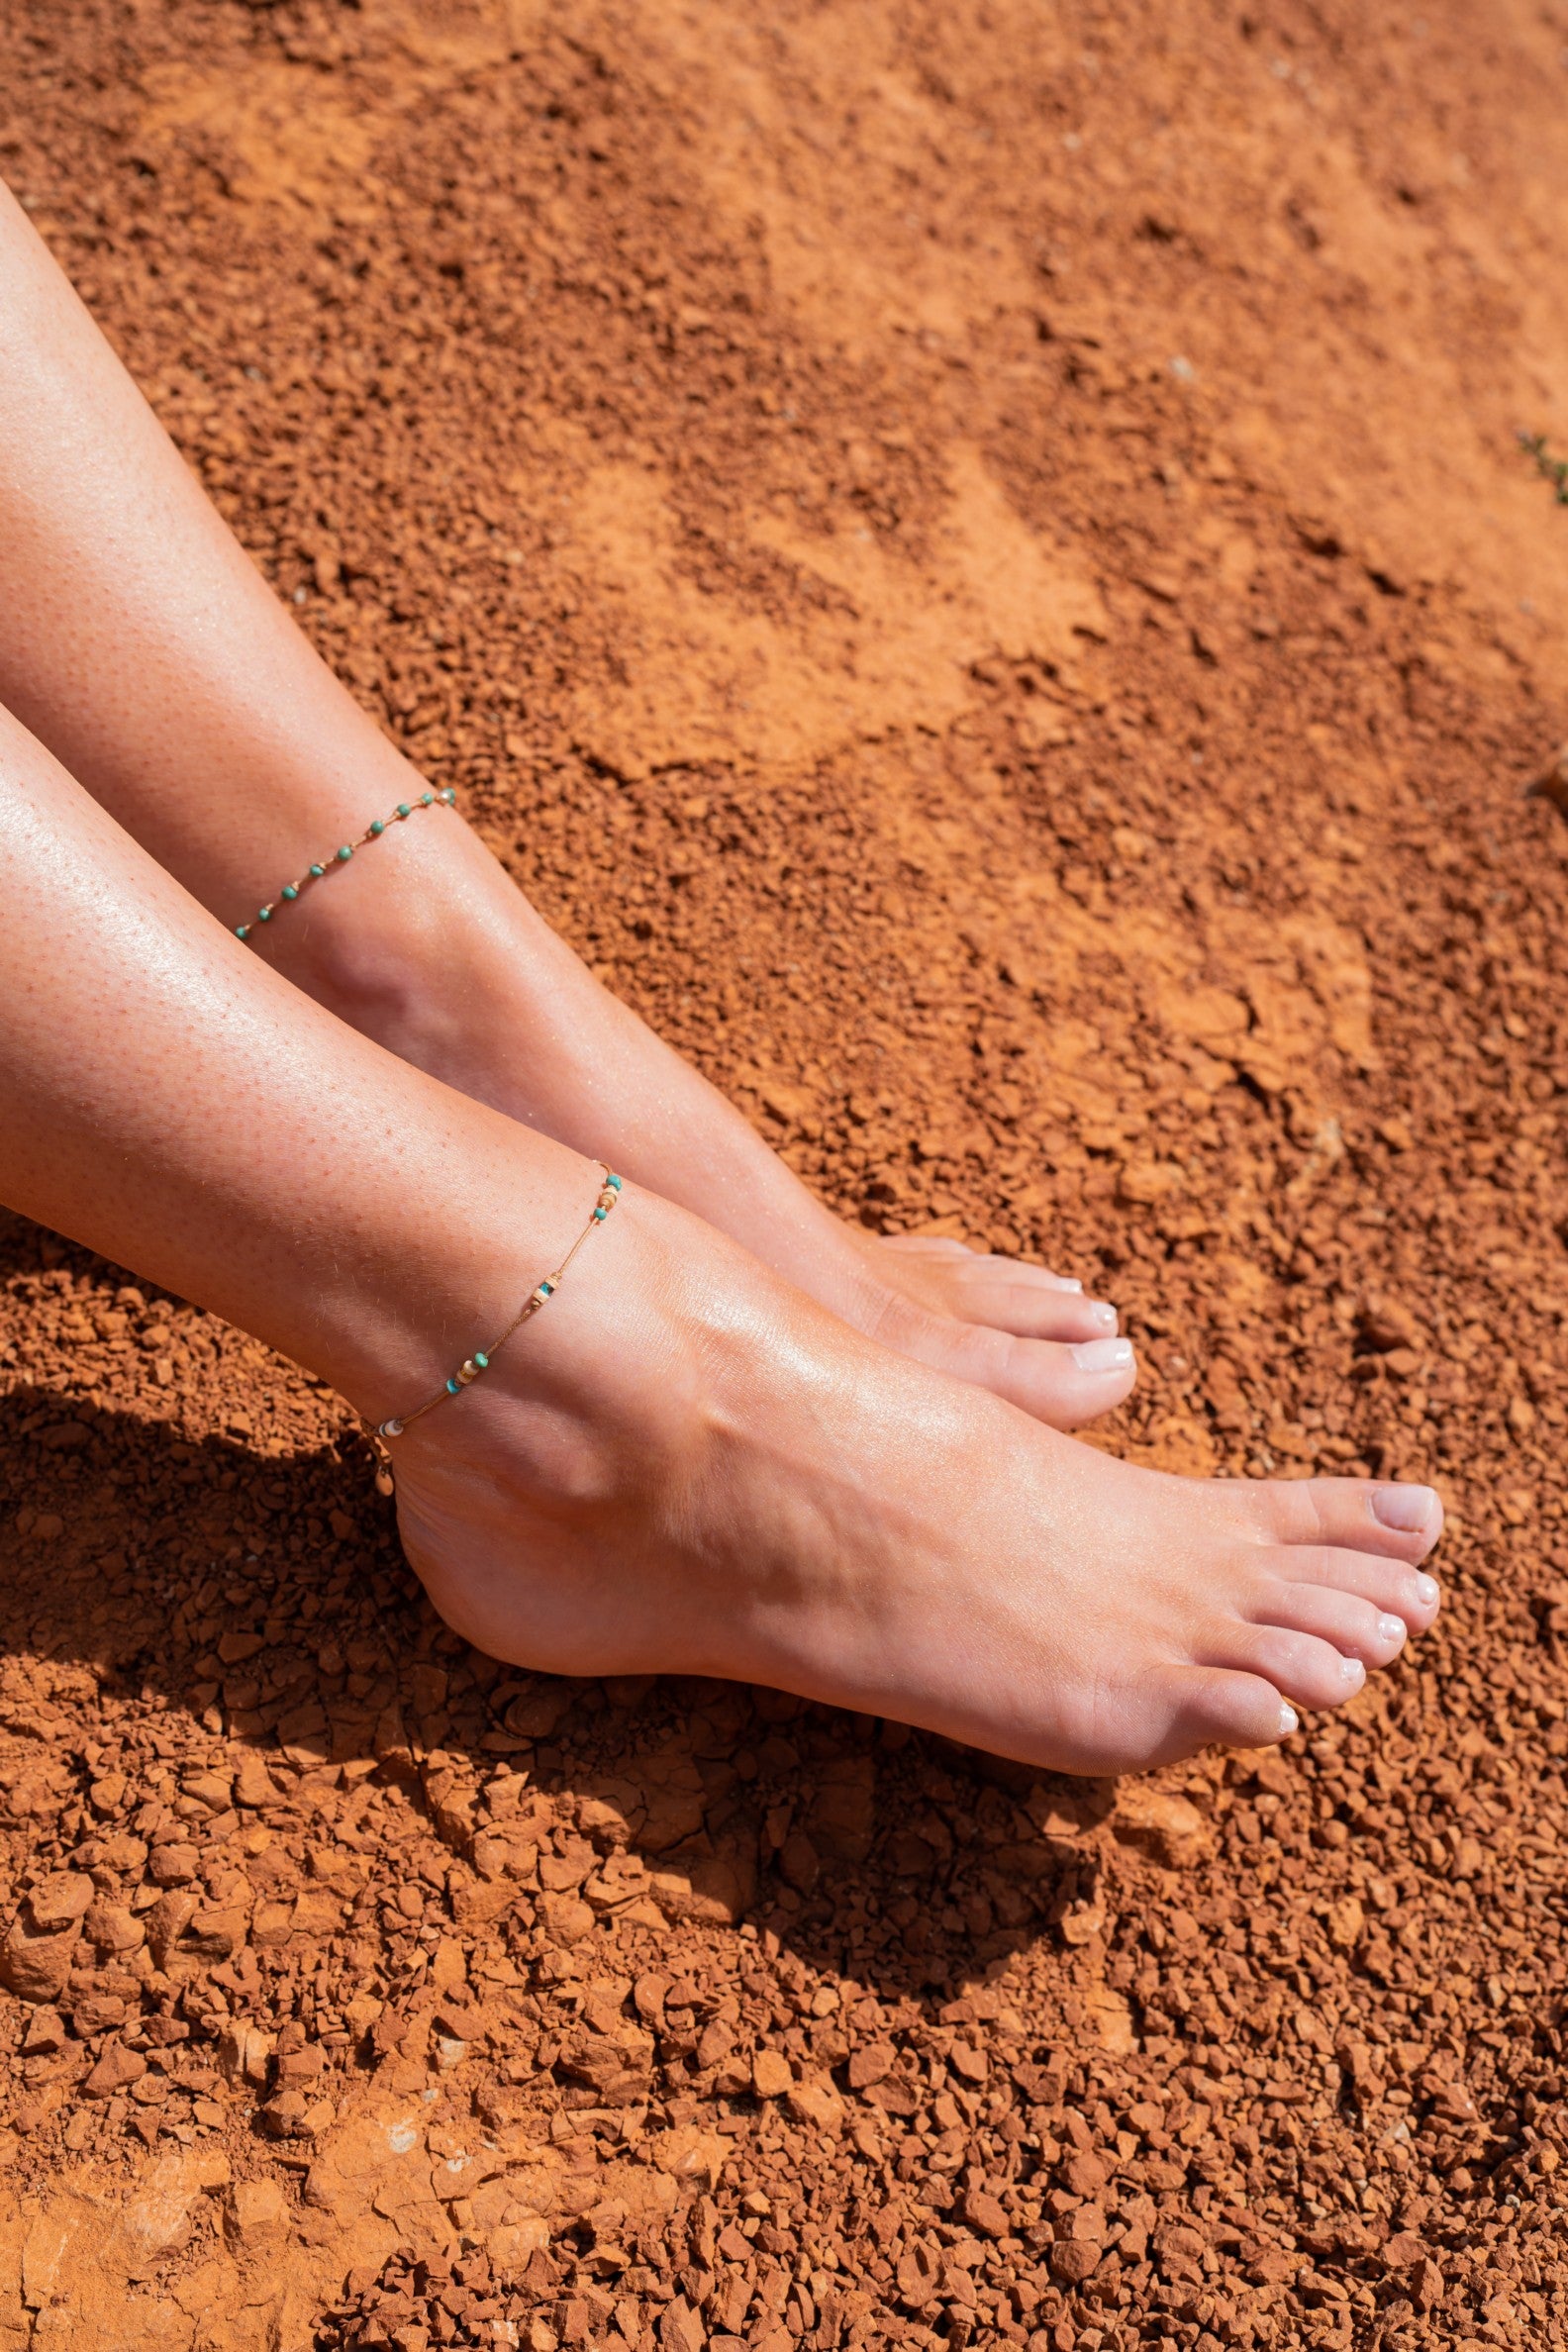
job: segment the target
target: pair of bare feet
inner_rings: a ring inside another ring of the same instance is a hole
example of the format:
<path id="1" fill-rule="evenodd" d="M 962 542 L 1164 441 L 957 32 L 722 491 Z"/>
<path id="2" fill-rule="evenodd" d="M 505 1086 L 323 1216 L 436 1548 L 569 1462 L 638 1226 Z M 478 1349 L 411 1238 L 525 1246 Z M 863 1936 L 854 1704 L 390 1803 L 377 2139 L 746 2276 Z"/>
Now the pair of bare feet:
<path id="1" fill-rule="evenodd" d="M 1276 1739 L 1298 1706 L 1330 1707 L 1431 1620 L 1437 1590 L 1419 1570 L 1441 1525 L 1436 1497 L 1420 1488 L 1181 1482 L 1130 1469 L 1062 1434 L 1122 1401 L 1136 1370 L 1112 1309 L 1048 1274 L 948 1248 L 890 1246 L 833 1220 L 702 1079 L 603 991 L 449 811 L 399 824 L 241 943 L 216 933 L 191 901 L 236 927 L 268 890 L 421 790 L 421 782 L 317 657 L 228 535 L 15 204 L 0 190 L 0 504 L 10 593 L 0 601 L 0 880 L 24 915 L 0 927 L 0 1172 L 8 1198 L 292 1348 L 377 1419 L 400 1411 L 500 1323 L 582 1223 L 603 1158 L 634 1181 L 567 1287 L 475 1387 L 400 1439 L 400 1512 L 408 1551 L 445 1615 L 497 1655 L 572 1670 L 707 1669 L 895 1715 L 1034 1761 L 1091 1772 L 1163 1760 L 1208 1739 Z M 342 1018 L 328 1023 L 250 962 L 257 955 Z"/>
<path id="2" fill-rule="evenodd" d="M 452 952 L 453 933 L 420 886 L 412 839 L 375 875 L 346 876 L 312 928 L 267 943 L 310 991 L 406 1058 L 634 1179 L 557 1298 L 473 1388 L 396 1441 L 400 1523 L 407 1552 L 445 1618 L 489 1652 L 564 1673 L 689 1670 L 760 1682 L 920 1724 L 1047 1767 L 1097 1774 L 1165 1762 L 1209 1741 L 1263 1744 L 1295 1728 L 1295 1709 L 1339 1705 L 1433 1620 L 1439 1590 L 1421 1566 L 1442 1526 L 1438 1498 L 1427 1488 L 1357 1481 L 1195 1482 L 1128 1467 L 1061 1433 L 1123 1401 L 1136 1372 L 1114 1311 L 1059 1275 L 938 1242 L 888 1242 L 846 1227 L 815 1201 L 732 1109 L 593 982 L 514 893 L 512 945 L 483 936 L 472 970 L 433 991 L 420 976 Z M 592 1205 L 595 1173 L 561 1155 L 555 1221 L 563 1245 Z M 499 1277 L 521 1297 L 543 1267 L 509 1263 Z M 369 1406 L 388 1414 L 414 1401 L 392 1383 Z M 474 1303 L 475 1339 L 507 1293 Z"/>

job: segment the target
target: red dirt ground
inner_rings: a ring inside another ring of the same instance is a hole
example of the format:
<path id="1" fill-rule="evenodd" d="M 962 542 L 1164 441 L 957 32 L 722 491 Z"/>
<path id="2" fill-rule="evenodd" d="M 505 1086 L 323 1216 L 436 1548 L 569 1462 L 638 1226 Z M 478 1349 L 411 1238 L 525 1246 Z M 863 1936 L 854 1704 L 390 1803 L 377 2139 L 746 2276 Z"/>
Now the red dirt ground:
<path id="1" fill-rule="evenodd" d="M 1452 1507 L 1441 1630 L 1352 1709 L 1289 1744 L 1120 1786 L 1046 1782 L 886 1725 L 720 1685 L 563 1685 L 499 1668 L 443 1632 L 412 1591 L 341 1406 L 245 1338 L 19 1221 L 0 1227 L 0 1835 L 8 1926 L 0 1956 L 0 2341 L 122 2352 L 303 2352 L 306 2346 L 827 2347 L 1561 2345 L 1568 1370 L 1568 824 L 1539 781 L 1568 735 L 1568 515 L 1517 437 L 1568 450 L 1568 6 L 1088 0 L 674 1 L 191 1 L 17 0 L 0 21 L 0 162 L 239 533 L 353 686 L 460 802 L 562 931 L 849 1216 L 1048 1252 L 1126 1304 L 1146 1379 L 1105 1443 L 1188 1471 L 1431 1474 Z"/>

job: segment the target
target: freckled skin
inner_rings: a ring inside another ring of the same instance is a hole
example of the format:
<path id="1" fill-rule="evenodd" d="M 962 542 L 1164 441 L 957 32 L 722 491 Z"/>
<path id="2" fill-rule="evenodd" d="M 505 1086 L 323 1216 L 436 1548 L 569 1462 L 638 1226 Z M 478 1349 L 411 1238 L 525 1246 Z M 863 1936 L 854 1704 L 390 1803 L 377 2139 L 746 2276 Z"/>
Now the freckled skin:
<path id="1" fill-rule="evenodd" d="M 218 516 L 16 204 L 0 187 L 0 502 L 9 594 L 0 599 L 0 699 L 147 851 L 229 927 L 254 922 L 250 948 L 346 1021 L 417 1066 L 695 1211 L 860 1330 L 926 1363 L 989 1388 L 1056 1426 L 1075 1427 L 1123 1403 L 1136 1377 L 1130 1346 L 1111 1351 L 1117 1312 L 1038 1268 L 936 1242 L 889 1244 L 834 1218 L 709 1084 L 603 988 L 525 900 L 478 837 L 448 813 L 389 833 L 292 905 L 278 902 L 283 884 L 427 786 L 326 667 Z"/>

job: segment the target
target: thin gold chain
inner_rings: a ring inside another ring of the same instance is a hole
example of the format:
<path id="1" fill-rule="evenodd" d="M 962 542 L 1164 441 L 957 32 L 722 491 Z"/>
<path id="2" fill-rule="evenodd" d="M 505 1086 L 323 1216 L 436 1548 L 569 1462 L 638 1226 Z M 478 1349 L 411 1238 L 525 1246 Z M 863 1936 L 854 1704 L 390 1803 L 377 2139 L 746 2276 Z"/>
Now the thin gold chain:
<path id="1" fill-rule="evenodd" d="M 411 1423 L 481 1377 L 505 1343 L 550 1300 L 589 1235 L 606 1221 L 621 1195 L 623 1179 L 600 1162 L 604 1180 L 590 1218 L 555 1271 L 539 1280 L 506 1328 L 484 1350 L 477 1350 L 431 1396 L 408 1412 L 384 1420 L 379 1424 L 362 1423 L 376 1460 L 375 1484 L 380 1493 L 391 1496 L 395 1486 L 389 1446 Z"/>

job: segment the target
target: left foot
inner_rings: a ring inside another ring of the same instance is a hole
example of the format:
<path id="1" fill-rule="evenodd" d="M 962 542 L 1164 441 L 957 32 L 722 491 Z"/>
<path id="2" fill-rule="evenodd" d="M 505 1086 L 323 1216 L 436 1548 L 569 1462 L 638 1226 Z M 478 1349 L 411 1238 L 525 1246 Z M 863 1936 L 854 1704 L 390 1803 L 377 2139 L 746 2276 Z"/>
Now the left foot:
<path id="1" fill-rule="evenodd" d="M 1121 1405 L 1137 1377 L 1132 1343 L 1120 1335 L 1116 1309 L 1045 1269 L 931 1238 L 875 1236 L 834 1217 L 763 1141 L 735 1108 L 606 990 L 545 924 L 468 828 L 442 813 L 395 831 L 321 892 L 288 909 L 254 944 L 290 978 L 355 1028 L 442 1081 L 594 1158 L 601 1158 L 725 1232 L 843 1321 L 906 1356 L 991 1391 L 1060 1429 L 1076 1428 Z"/>

